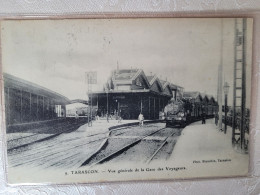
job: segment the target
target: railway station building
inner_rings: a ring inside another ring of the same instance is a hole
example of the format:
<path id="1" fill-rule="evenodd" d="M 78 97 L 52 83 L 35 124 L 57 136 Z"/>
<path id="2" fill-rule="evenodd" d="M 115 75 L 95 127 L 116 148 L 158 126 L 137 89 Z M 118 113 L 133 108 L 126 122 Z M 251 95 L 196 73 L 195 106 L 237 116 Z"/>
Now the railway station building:
<path id="1" fill-rule="evenodd" d="M 69 99 L 55 92 L 43 87 L 33 83 L 24 80 L 6 73 L 4 73 L 3 76 L 4 81 L 5 103 L 5 110 L 6 124 L 7 130 L 12 127 L 22 125 L 44 121 L 53 120 L 58 118 L 62 118 L 66 116 L 66 112 L 65 105 L 69 103 Z"/>
<path id="2" fill-rule="evenodd" d="M 114 116 L 119 116 L 125 119 L 137 119 L 139 114 L 142 113 L 145 119 L 159 119 L 162 112 L 163 112 L 164 108 L 168 103 L 168 101 L 175 97 L 173 91 L 177 91 L 177 87 L 173 88 L 169 82 L 161 80 L 155 75 L 150 76 L 146 76 L 142 69 L 120 69 L 112 71 L 111 77 L 108 80 L 104 87 L 103 91 L 94 91 L 89 94 L 92 100 L 92 105 L 96 105 L 98 109 L 98 114 L 102 117 L 106 116 L 106 114 Z"/>

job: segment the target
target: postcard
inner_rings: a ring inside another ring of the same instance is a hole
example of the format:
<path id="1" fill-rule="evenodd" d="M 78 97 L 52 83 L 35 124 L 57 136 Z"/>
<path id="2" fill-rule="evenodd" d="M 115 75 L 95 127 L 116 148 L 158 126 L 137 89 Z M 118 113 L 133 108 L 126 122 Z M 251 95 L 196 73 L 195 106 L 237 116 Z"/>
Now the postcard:
<path id="1" fill-rule="evenodd" d="M 3 106 L 7 162 L 7 176 L 9 184 L 48 183 L 90 183 L 97 182 L 155 180 L 247 176 L 249 163 L 250 105 L 251 85 L 253 20 L 249 18 L 125 18 L 105 19 L 59 19 L 1 20 L 0 25 L 3 87 L 2 91 L 4 98 Z"/>

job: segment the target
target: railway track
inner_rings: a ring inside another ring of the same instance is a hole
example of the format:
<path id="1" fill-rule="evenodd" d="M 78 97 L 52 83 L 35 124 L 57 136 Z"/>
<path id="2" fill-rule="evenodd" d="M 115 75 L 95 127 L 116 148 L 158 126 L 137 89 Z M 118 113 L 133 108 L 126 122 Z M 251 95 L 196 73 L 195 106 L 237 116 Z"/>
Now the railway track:
<path id="1" fill-rule="evenodd" d="M 7 151 L 10 152 L 14 150 L 29 146 L 33 144 L 48 140 L 56 137 L 64 133 L 67 133 L 72 131 L 76 128 L 76 129 L 80 127 L 81 125 L 85 125 L 83 124 L 79 125 L 78 126 L 78 127 L 71 127 L 65 131 L 55 134 L 42 134 L 34 133 L 34 134 L 21 137 L 13 139 L 7 141 L 7 146 L 12 144 L 12 142 L 15 142 L 19 144 L 19 142 L 23 142 L 24 140 L 29 138 L 30 140 L 34 140 L 33 141 L 18 145 L 8 148 Z M 114 132 L 120 130 L 127 129 L 130 127 L 119 127 L 121 128 L 116 128 L 109 131 L 104 132 L 100 133 L 92 134 L 85 137 L 87 138 L 100 135 L 109 133 Z M 81 146 L 86 145 L 92 143 L 96 141 L 100 141 L 100 139 L 96 139 L 87 143 L 81 145 Z M 59 127 L 58 130 L 59 130 L 66 127 L 63 126 L 61 127 Z M 129 131 L 131 130 L 126 130 Z M 106 138 L 101 138 L 104 139 Z M 121 132 L 120 134 L 122 134 Z M 38 138 L 39 137 L 41 138 Z"/>
<path id="2" fill-rule="evenodd" d="M 10 152 L 14 150 L 19 149 L 24 147 L 29 146 L 33 144 L 48 140 L 56 137 L 64 133 L 67 133 L 73 131 L 71 130 L 76 128 L 74 126 L 73 128 L 69 128 L 69 129 L 61 133 L 53 134 L 50 135 L 46 134 L 41 134 L 35 133 L 31 135 L 25 136 L 18 138 L 17 138 L 10 140 L 7 141 L 7 145 L 14 141 L 23 140 L 29 138 L 33 140 L 33 138 L 42 137 L 39 135 L 47 135 L 39 139 L 35 139 L 35 140 L 28 143 L 22 144 L 14 147 L 8 148 L 8 150 L 6 151 Z M 130 131 L 129 126 L 127 127 L 123 127 L 115 128 L 111 130 L 105 132 L 93 134 L 84 137 L 88 138 L 91 137 L 105 134 L 115 132 L 121 130 L 127 129 L 127 131 Z M 86 145 L 92 143 L 96 141 L 100 141 L 100 139 L 96 139 L 96 140 L 91 141 L 87 143 L 81 145 L 81 146 Z M 119 135 L 124 133 L 125 132 L 121 132 L 121 133 L 115 135 Z M 58 129 L 64 128 L 64 127 L 65 126 L 61 127 Z M 136 126 L 137 125 L 133 125 L 132 127 Z M 101 138 L 104 139 L 106 138 Z M 83 123 L 82 125 L 84 125 Z M 81 126 L 80 124 L 79 126 Z"/>
<path id="3" fill-rule="evenodd" d="M 174 132 L 172 133 L 164 139 L 162 143 L 158 148 L 151 156 L 146 162 L 146 164 L 149 164 L 154 158 L 162 148 L 166 145 L 168 141 L 167 142 L 168 139 L 176 134 L 176 132 Z"/>
<path id="4" fill-rule="evenodd" d="M 107 139 L 107 135 L 106 137 L 99 138 L 92 140 L 89 141 L 85 143 L 81 144 L 73 145 L 73 147 L 69 149 L 66 150 L 66 151 L 74 149 L 78 147 L 82 147 L 95 142 L 101 141 Z M 108 131 L 101 133 L 92 134 L 87 136 L 84 137 L 87 138 L 91 137 L 105 134 L 118 131 L 124 129 L 128 128 L 126 127 L 124 128 L 119 128 Z M 63 148 L 62 148 L 56 152 L 46 155 L 44 155 L 40 158 L 35 159 L 30 161 L 31 162 L 36 161 L 47 158 L 48 157 L 55 155 L 63 151 Z M 31 155 L 23 156 L 26 158 L 27 158 L 34 155 L 32 153 Z M 24 145 L 20 146 L 22 147 L 18 147 L 21 148 L 26 146 Z M 41 150 L 41 149 L 39 146 L 37 149 Z M 119 134 L 121 134 L 120 132 Z M 118 135 L 117 133 L 116 135 Z M 36 143 L 35 141 L 34 143 Z M 43 147 L 45 147 L 44 145 Z"/>
<path id="5" fill-rule="evenodd" d="M 97 165 L 97 164 L 101 164 L 115 158 L 116 157 L 121 154 L 125 151 L 133 147 L 150 136 L 154 135 L 166 129 L 171 129 L 169 128 L 163 127 L 165 128 L 161 128 L 152 132 L 150 132 L 144 135 L 139 136 L 139 138 L 133 138 L 134 140 L 129 143 L 125 144 L 122 146 L 112 151 L 108 152 L 106 153 L 108 154 L 103 154 L 102 151 L 105 151 L 107 146 L 108 145 L 106 145 L 94 154 L 84 162 L 81 166 L 83 166 L 90 165 L 91 167 Z M 165 138 L 160 146 L 152 155 L 147 161 L 147 163 L 150 163 L 152 160 L 160 150 L 167 142 L 167 139 L 177 133 L 175 132 L 173 132 Z"/>
<path id="6" fill-rule="evenodd" d="M 85 122 L 82 122 L 78 124 L 68 124 L 66 123 L 62 124 L 58 124 L 50 127 L 52 130 L 57 132 L 59 132 L 54 134 L 40 133 L 33 133 L 32 135 L 24 136 L 18 138 L 12 139 L 7 141 L 7 152 L 11 152 L 11 151 L 25 147 L 26 147 L 33 144 L 51 139 L 56 137 L 64 133 L 68 133 L 73 131 L 77 129 L 81 126 L 85 124 Z M 44 128 L 48 128 L 48 127 L 44 127 Z M 61 130 L 66 129 L 63 131 Z"/>
<path id="7" fill-rule="evenodd" d="M 138 125 L 132 125 L 133 128 L 125 127 L 112 128 L 111 130 L 99 133 L 95 133 L 90 135 L 84 135 L 84 137 L 79 135 L 73 138 L 72 139 L 73 144 L 67 145 L 63 143 L 70 141 L 68 136 L 62 138 L 63 141 L 61 143 L 57 137 L 46 142 L 38 142 L 38 144 L 31 146 L 27 148 L 21 148 L 12 152 L 8 153 L 9 157 L 12 157 L 10 163 L 14 167 L 25 165 L 36 166 L 45 166 L 46 168 L 54 166 L 56 167 L 58 166 L 62 167 L 62 161 L 71 158 L 75 158 L 72 156 L 74 150 L 76 151 L 75 155 L 80 157 L 80 148 L 86 148 L 87 151 L 89 147 L 93 149 L 93 143 L 96 147 L 89 155 L 86 151 L 87 156 L 91 155 L 99 150 L 101 146 L 105 144 L 110 134 L 117 136 L 123 133 L 126 133 L 135 129 L 135 131 L 139 131 Z M 81 165 L 84 161 L 84 157 L 87 157 L 82 155 L 83 161 L 79 164 L 74 163 L 77 167 Z M 65 146 L 61 147 L 55 147 L 58 143 Z M 21 151 L 24 154 L 18 158 L 15 156 L 20 155 Z M 80 137 L 79 142 L 77 142 L 77 137 Z M 153 125 L 149 125 L 147 127 L 149 128 Z M 45 162 L 46 158 L 48 161 Z"/>
<path id="8" fill-rule="evenodd" d="M 164 131 L 159 132 L 142 140 L 142 141 L 126 151 L 119 155 L 115 158 L 110 160 L 109 163 L 113 164 L 114 163 L 126 161 L 136 163 L 149 164 L 149 163 L 154 161 L 163 159 L 167 160 L 170 156 L 176 143 L 182 129 L 183 128 L 165 128 Z"/>
<path id="9" fill-rule="evenodd" d="M 86 135 L 84 131 L 80 131 L 72 137 L 68 134 L 64 134 L 63 138 L 58 138 L 58 134 L 55 134 L 53 139 L 40 141 L 41 139 L 35 142 L 24 145 L 19 146 L 17 150 L 15 149 L 9 150 L 8 154 L 10 158 L 10 165 L 14 167 L 26 165 L 35 166 L 41 166 L 46 168 L 51 167 L 56 167 L 56 168 L 65 166 L 68 167 L 72 167 L 73 163 L 75 167 L 83 166 L 81 165 L 87 162 L 86 158 L 90 159 L 92 157 L 111 144 L 108 141 L 121 140 L 116 138 L 125 137 L 134 137 L 134 139 L 128 139 L 127 138 L 128 142 L 122 142 L 121 145 L 124 144 L 126 150 L 138 144 L 138 138 L 140 142 L 145 139 L 151 139 L 150 135 L 154 135 L 158 137 L 158 133 L 163 130 L 162 125 L 157 125 L 152 124 L 146 125 L 141 129 L 137 124 L 125 127 L 114 127 L 104 132 L 97 133 L 93 132 L 93 134 Z M 38 134 L 29 135 L 27 134 L 20 139 L 30 139 L 30 137 L 37 136 Z M 20 141 L 14 135 L 12 141 Z M 114 149 L 115 156 L 117 155 L 117 151 Z M 62 147 L 56 147 L 58 143 Z M 114 145 L 118 148 L 121 147 L 118 145 Z M 69 142 L 69 145 L 65 144 Z M 83 156 L 80 158 L 81 154 Z M 105 161 L 107 159 L 102 159 Z M 75 149 L 75 153 L 73 152 Z M 21 156 L 21 152 L 23 155 Z"/>

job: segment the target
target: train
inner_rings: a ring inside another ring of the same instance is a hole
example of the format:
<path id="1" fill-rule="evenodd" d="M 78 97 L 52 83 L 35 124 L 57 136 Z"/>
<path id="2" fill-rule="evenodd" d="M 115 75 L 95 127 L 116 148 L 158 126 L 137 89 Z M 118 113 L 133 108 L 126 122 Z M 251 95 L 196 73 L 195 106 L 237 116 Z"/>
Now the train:
<path id="1" fill-rule="evenodd" d="M 166 127 L 178 126 L 183 127 L 193 122 L 195 122 L 201 120 L 204 118 L 206 119 L 215 117 L 218 112 L 218 107 L 216 104 L 213 108 L 211 105 L 207 104 L 202 104 L 183 99 L 181 100 L 172 100 L 165 106 L 164 111 L 164 119 L 166 123 Z M 228 126 L 232 126 L 233 114 L 233 112 L 232 107 L 228 107 L 227 117 L 225 120 L 223 112 L 223 118 L 222 116 L 223 123 L 227 123 Z M 246 108 L 244 123 L 245 132 L 249 134 L 250 113 L 250 109 Z M 236 113 L 236 118 L 235 127 L 236 129 L 240 129 L 241 117 L 241 110 L 237 108 Z M 222 111 L 224 112 L 224 106 L 223 105 Z"/>
<path id="2" fill-rule="evenodd" d="M 195 103 L 184 99 L 179 99 L 181 100 L 172 100 L 166 105 L 164 109 L 164 113 L 166 125 L 166 127 L 170 127 L 175 126 L 184 127 L 192 122 L 193 122 L 204 119 L 213 118 L 215 113 L 217 112 L 216 106 L 214 109 L 209 105 L 199 104 L 201 105 L 199 105 Z"/>

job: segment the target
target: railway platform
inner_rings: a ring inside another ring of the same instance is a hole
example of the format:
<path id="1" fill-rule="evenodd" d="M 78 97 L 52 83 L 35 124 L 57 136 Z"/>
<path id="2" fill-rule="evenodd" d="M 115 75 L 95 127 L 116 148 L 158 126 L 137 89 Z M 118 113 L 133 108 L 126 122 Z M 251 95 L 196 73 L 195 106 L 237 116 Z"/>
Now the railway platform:
<path id="1" fill-rule="evenodd" d="M 179 164 L 185 165 L 188 167 L 193 168 L 189 171 L 193 172 L 194 176 L 200 176 L 201 173 L 202 178 L 205 172 L 213 172 L 217 174 L 229 173 L 230 176 L 235 175 L 237 170 L 244 170 L 246 175 L 248 169 L 248 165 L 249 155 L 244 153 L 237 147 L 233 147 L 231 139 L 232 137 L 232 129 L 228 125 L 226 135 L 223 131 L 219 131 L 214 123 L 214 119 L 208 119 L 205 124 L 201 124 L 201 121 L 192 124 L 183 129 L 182 133 L 175 146 L 172 154 L 169 160 L 176 165 Z"/>
<path id="2" fill-rule="evenodd" d="M 138 120 L 121 120 L 120 122 L 117 120 L 109 120 L 109 122 L 108 123 L 106 119 L 102 119 L 94 121 L 93 122 L 92 126 L 89 127 L 87 123 L 86 126 L 86 133 L 89 135 L 91 135 L 108 132 L 109 128 L 116 126 L 129 124 L 138 122 Z"/>

